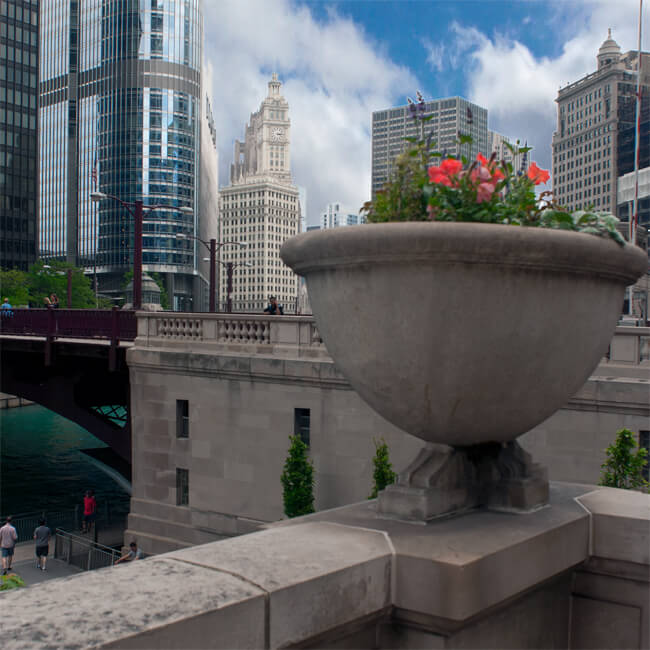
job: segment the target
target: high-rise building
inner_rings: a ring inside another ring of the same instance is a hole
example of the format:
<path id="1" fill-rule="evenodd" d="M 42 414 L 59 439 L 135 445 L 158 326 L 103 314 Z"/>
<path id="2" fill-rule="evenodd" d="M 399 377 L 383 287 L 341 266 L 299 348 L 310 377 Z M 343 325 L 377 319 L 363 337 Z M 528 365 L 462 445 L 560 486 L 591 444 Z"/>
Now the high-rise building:
<path id="1" fill-rule="evenodd" d="M 490 143 L 489 152 L 496 154 L 496 160 L 506 162 L 512 164 L 514 173 L 522 173 L 528 170 L 532 161 L 531 160 L 529 152 L 514 154 L 511 150 L 508 145 L 525 148 L 527 144 L 517 143 L 513 144 L 507 136 L 493 131 L 488 131 Z"/>
<path id="2" fill-rule="evenodd" d="M 592 206 L 596 209 L 617 212 L 617 179 L 623 173 L 630 171 L 630 136 L 634 132 L 638 52 L 632 51 L 623 54 L 618 44 L 611 38 L 611 30 L 597 53 L 597 70 L 559 90 L 557 100 L 557 130 L 553 136 L 553 190 L 555 200 L 573 210 Z M 642 53 L 642 92 L 647 98 L 650 82 L 650 53 Z"/>
<path id="3" fill-rule="evenodd" d="M 334 202 L 328 204 L 320 216 L 319 225 L 320 229 L 329 229 L 343 226 L 358 225 L 366 221 L 365 217 L 351 209 L 345 207 L 339 202 Z"/>
<path id="4" fill-rule="evenodd" d="M 38 107 L 38 50 L 39 10 L 37 0 L 1 0 L 0 5 L 0 266 L 7 269 L 15 268 L 25 270 L 36 261 L 38 249 L 38 149 L 37 145 Z"/>
<path id="5" fill-rule="evenodd" d="M 222 310 L 230 296 L 232 311 L 261 312 L 267 304 L 269 295 L 274 295 L 287 312 L 296 308 L 298 286 L 297 277 L 280 259 L 279 250 L 284 241 L 299 232 L 301 216 L 298 188 L 292 184 L 290 164 L 290 124 L 288 103 L 281 93 L 281 83 L 275 73 L 268 85 L 268 93 L 257 112 L 251 114 L 243 142 L 235 141 L 230 185 L 220 190 L 220 242 L 234 241 L 244 243 L 245 247 L 224 244 L 220 251 L 220 301 Z M 227 277 L 230 264 L 231 278 Z"/>
<path id="6" fill-rule="evenodd" d="M 84 0 L 41 0 L 40 165 L 40 248 L 42 257 L 64 259 L 97 273 L 100 292 L 115 296 L 121 293 L 124 273 L 132 269 L 134 243 L 133 220 L 127 209 L 109 198 L 93 204 L 90 192 L 99 191 L 130 203 L 142 200 L 145 206 L 162 206 L 155 210 L 145 210 L 143 232 L 143 270 L 161 274 L 174 309 L 194 310 L 206 308 L 207 280 L 198 241 L 176 238 L 177 232 L 193 236 L 216 234 L 217 183 L 214 174 L 201 175 L 200 166 L 205 163 L 216 170 L 214 145 L 202 134 L 210 119 L 203 87 L 202 68 L 203 26 L 200 0 Z M 214 183 L 214 188 L 201 187 L 201 181 Z"/>
<path id="7" fill-rule="evenodd" d="M 456 156 L 463 155 L 473 159 L 479 152 L 485 153 L 490 147 L 487 124 L 487 110 L 460 97 L 452 97 L 425 102 L 425 115 L 433 116 L 431 120 L 424 123 L 425 137 L 431 136 L 432 144 L 444 155 Z M 420 137 L 420 123 L 413 119 L 408 105 L 372 112 L 372 167 L 371 194 L 373 198 L 388 179 L 393 168 L 394 160 L 409 144 L 404 138 L 411 137 Z M 472 136 L 473 140 L 471 144 L 458 145 L 459 134 Z"/>

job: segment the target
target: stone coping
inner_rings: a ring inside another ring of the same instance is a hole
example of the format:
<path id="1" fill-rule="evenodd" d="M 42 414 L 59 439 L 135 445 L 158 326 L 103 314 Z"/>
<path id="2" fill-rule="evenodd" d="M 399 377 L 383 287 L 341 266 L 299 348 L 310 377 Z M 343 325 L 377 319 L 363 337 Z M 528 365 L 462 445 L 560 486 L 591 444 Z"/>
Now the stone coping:
<path id="1" fill-rule="evenodd" d="M 51 581 L 36 588 L 1 593 L 3 618 L 3 648 L 63 647 L 178 648 L 275 648 L 301 644 L 373 616 L 387 616 L 392 609 L 453 623 L 469 620 L 568 571 L 589 559 L 591 554 L 627 563 L 647 564 L 650 495 L 583 485 L 552 483 L 550 505 L 528 514 L 507 514 L 481 510 L 420 525 L 376 517 L 374 500 L 273 524 L 264 531 L 161 555 L 134 563 Z"/>

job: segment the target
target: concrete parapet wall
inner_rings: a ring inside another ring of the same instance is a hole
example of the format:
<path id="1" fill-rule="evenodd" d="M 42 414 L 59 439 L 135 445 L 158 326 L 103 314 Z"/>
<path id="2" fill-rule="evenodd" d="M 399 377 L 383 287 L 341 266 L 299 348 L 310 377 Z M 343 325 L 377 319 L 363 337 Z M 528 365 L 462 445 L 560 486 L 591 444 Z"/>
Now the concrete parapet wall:
<path id="1" fill-rule="evenodd" d="M 267 530 L 40 585 L 36 588 L 2 593 L 3 647 L 204 648 L 352 647 L 363 648 L 647 648 L 650 623 L 648 543 L 650 496 L 604 488 L 553 483 L 550 505 L 533 513 L 519 515 L 482 511 L 420 525 L 379 518 L 371 501 L 272 525 Z"/>

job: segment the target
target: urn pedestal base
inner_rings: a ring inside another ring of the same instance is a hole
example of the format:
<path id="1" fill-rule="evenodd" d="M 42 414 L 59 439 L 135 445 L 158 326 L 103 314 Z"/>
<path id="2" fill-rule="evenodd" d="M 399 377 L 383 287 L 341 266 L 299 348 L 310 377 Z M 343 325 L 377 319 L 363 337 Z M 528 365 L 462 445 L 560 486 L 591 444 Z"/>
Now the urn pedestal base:
<path id="1" fill-rule="evenodd" d="M 534 510 L 548 503 L 548 481 L 546 469 L 533 462 L 531 456 L 515 441 L 505 443 L 491 443 L 454 448 L 431 444 L 426 445 L 411 464 L 399 475 L 397 484 L 388 487 L 378 496 L 378 512 L 386 516 L 418 522 L 425 522 L 436 517 L 458 513 L 478 507 L 516 512 L 525 512 Z"/>

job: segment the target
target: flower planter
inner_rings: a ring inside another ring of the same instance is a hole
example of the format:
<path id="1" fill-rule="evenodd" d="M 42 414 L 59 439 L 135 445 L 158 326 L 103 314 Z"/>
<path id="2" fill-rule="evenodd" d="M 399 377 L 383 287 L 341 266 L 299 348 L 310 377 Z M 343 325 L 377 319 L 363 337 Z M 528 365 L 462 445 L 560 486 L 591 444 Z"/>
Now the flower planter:
<path id="1" fill-rule="evenodd" d="M 477 505 L 528 509 L 545 502 L 548 490 L 545 472 L 534 465 L 515 440 L 555 412 L 582 386 L 605 353 L 620 314 L 625 286 L 634 282 L 647 269 L 647 255 L 640 249 L 597 236 L 556 230 L 485 224 L 419 222 L 375 224 L 302 234 L 287 241 L 280 252 L 284 261 L 297 273 L 306 277 L 311 304 L 320 334 L 333 360 L 366 403 L 395 425 L 430 443 L 394 486 L 380 495 L 379 510 L 407 518 L 422 519 Z"/>

